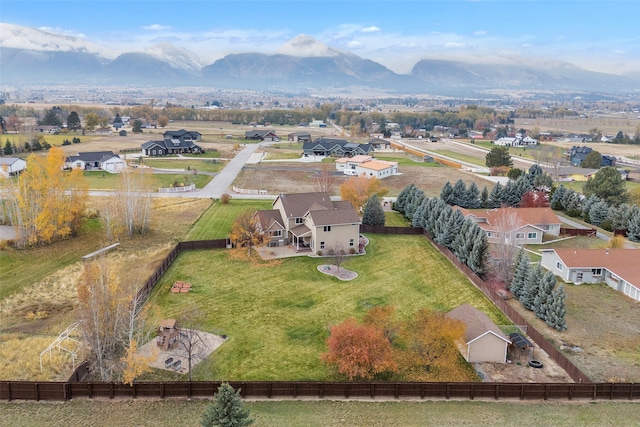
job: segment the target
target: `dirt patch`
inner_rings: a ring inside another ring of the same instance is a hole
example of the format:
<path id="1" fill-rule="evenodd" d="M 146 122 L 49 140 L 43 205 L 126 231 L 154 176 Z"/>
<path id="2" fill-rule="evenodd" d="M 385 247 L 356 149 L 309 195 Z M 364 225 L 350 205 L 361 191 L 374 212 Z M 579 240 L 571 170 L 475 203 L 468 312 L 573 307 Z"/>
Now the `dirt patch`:
<path id="1" fill-rule="evenodd" d="M 473 363 L 474 367 L 484 382 L 525 383 L 569 383 L 574 382 L 565 371 L 550 358 L 546 352 L 541 349 L 534 343 L 535 347 L 531 356 L 527 354 L 517 355 L 515 353 L 509 363 Z M 542 363 L 542 368 L 534 368 L 529 365 L 529 360 L 535 360 Z"/>

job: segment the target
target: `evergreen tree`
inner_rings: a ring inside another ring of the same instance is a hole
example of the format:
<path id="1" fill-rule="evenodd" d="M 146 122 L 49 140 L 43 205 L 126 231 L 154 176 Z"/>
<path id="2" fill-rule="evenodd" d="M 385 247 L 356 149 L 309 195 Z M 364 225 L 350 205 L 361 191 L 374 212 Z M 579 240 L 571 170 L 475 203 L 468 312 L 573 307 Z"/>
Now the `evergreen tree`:
<path id="1" fill-rule="evenodd" d="M 580 216 L 581 212 L 581 198 L 579 194 L 572 189 L 568 189 L 562 200 L 562 205 L 564 206 L 564 210 L 569 216 L 576 217 Z"/>
<path id="2" fill-rule="evenodd" d="M 566 295 L 562 285 L 558 285 L 556 289 L 552 292 L 552 296 L 550 305 L 546 315 L 546 323 L 552 327 L 559 331 L 565 331 L 567 328 L 565 319 L 566 311 Z"/>
<path id="3" fill-rule="evenodd" d="M 589 211 L 591 207 L 591 206 L 600 201 L 600 198 L 594 195 L 591 195 L 591 196 L 585 199 L 582 204 L 581 209 L 582 213 L 582 217 L 586 222 L 590 222 L 589 219 Z"/>
<path id="4" fill-rule="evenodd" d="M 525 251 L 521 250 L 518 255 L 515 265 L 514 273 L 509 290 L 510 289 L 515 298 L 519 300 L 521 296 L 527 280 L 530 268 L 530 261 L 529 257 Z"/>
<path id="5" fill-rule="evenodd" d="M 547 317 L 553 298 L 552 293 L 556 284 L 556 277 L 552 272 L 548 271 L 543 275 L 534 300 L 534 312 L 539 319 L 546 321 Z"/>
<path id="6" fill-rule="evenodd" d="M 452 250 L 456 256 L 463 264 L 467 265 L 470 256 L 473 248 L 473 243 L 472 236 L 470 236 L 471 230 L 474 223 L 468 219 L 464 219 L 461 227 L 453 242 L 452 246 Z"/>
<path id="7" fill-rule="evenodd" d="M 627 236 L 629 240 L 636 242 L 640 242 L 640 209 L 636 209 L 629 221 L 627 231 Z"/>
<path id="8" fill-rule="evenodd" d="M 484 275 L 486 271 L 486 264 L 489 251 L 489 246 L 486 234 L 476 223 L 470 230 L 472 235 L 473 246 L 467 265 L 473 272 L 480 276 Z"/>
<path id="9" fill-rule="evenodd" d="M 245 408 L 243 403 L 239 394 L 239 390 L 235 390 L 227 383 L 222 383 L 214 397 L 214 402 L 208 406 L 203 414 L 200 424 L 204 427 L 211 427 L 215 426 L 226 427 L 243 427 L 251 425 L 254 421 L 250 416 L 249 408 Z"/>
<path id="10" fill-rule="evenodd" d="M 628 200 L 628 194 L 626 189 L 625 182 L 616 168 L 608 166 L 601 169 L 590 179 L 583 184 L 583 191 L 586 197 L 594 194 L 610 205 L 617 205 L 624 203 Z"/>
<path id="11" fill-rule="evenodd" d="M 482 202 L 480 198 L 480 193 L 478 188 L 475 182 L 472 182 L 466 192 L 465 197 L 466 202 L 466 206 L 462 206 L 471 209 L 475 209 L 482 208 Z M 488 192 L 487 195 L 488 198 Z M 485 189 L 486 191 L 486 186 Z"/>
<path id="12" fill-rule="evenodd" d="M 2 154 L 6 156 L 10 156 L 15 153 L 14 152 L 13 147 L 8 138 L 2 151 Z"/>
<path id="13" fill-rule="evenodd" d="M 425 197 L 425 195 L 423 191 L 419 189 L 416 189 L 411 196 L 410 201 L 408 198 L 405 208 L 405 217 L 410 221 L 412 221 L 413 217 L 415 211 L 422 202 Z"/>
<path id="14" fill-rule="evenodd" d="M 78 130 L 82 128 L 81 122 L 77 112 L 73 111 L 72 111 L 67 118 L 67 129 L 71 131 L 73 131 Z"/>
<path id="15" fill-rule="evenodd" d="M 453 250 L 453 243 L 460 230 L 462 226 L 464 221 L 464 217 L 461 211 L 452 209 L 446 224 L 444 232 L 441 238 L 441 244 L 450 249 Z"/>
<path id="16" fill-rule="evenodd" d="M 413 227 L 425 227 L 425 225 L 428 209 L 430 198 L 424 197 L 421 204 L 416 210 L 413 215 L 412 224 Z"/>
<path id="17" fill-rule="evenodd" d="M 534 303 L 536 295 L 537 295 L 539 286 L 540 286 L 543 274 L 542 268 L 539 264 L 529 270 L 529 273 L 527 277 L 527 280 L 521 292 L 520 301 L 524 307 L 530 310 L 534 310 Z"/>
<path id="18" fill-rule="evenodd" d="M 486 186 L 484 186 L 482 191 L 480 197 L 481 208 L 488 208 L 489 192 Z"/>
<path id="19" fill-rule="evenodd" d="M 441 199 L 434 198 L 429 200 L 431 207 L 427 213 L 427 220 L 425 223 L 425 229 L 435 238 L 436 229 L 436 225 L 441 214 L 445 210 L 450 209 L 450 207 L 444 203 Z"/>
<path id="20" fill-rule="evenodd" d="M 462 179 L 458 179 L 453 187 L 452 194 L 451 199 L 452 197 L 452 203 L 447 203 L 451 205 L 455 205 L 463 207 L 467 207 L 466 194 L 467 190 L 464 182 Z"/>
<path id="21" fill-rule="evenodd" d="M 453 187 L 449 181 L 447 181 L 445 185 L 443 187 L 441 191 L 440 198 L 442 200 L 447 204 L 449 205 L 453 205 L 454 203 L 453 191 Z"/>
<path id="22" fill-rule="evenodd" d="M 609 207 L 607 203 L 603 201 L 599 201 L 591 206 L 589 210 L 589 217 L 590 223 L 594 225 L 599 226 L 606 220 L 609 211 Z"/>
<path id="23" fill-rule="evenodd" d="M 46 110 L 44 118 L 37 123 L 40 125 L 46 125 L 62 127 L 62 121 L 58 115 L 59 111 L 60 111 L 58 107 L 53 107 L 52 109 Z"/>
<path id="24" fill-rule="evenodd" d="M 495 184 L 490 193 L 485 207 L 491 209 L 500 207 L 504 196 L 503 193 L 503 186 L 499 182 Z"/>
<path id="25" fill-rule="evenodd" d="M 410 184 L 403 189 L 398 195 L 394 204 L 394 210 L 398 211 L 399 213 L 404 214 L 404 212 L 407 196 L 416 188 L 415 184 Z"/>
<path id="26" fill-rule="evenodd" d="M 607 221 L 611 224 L 612 230 L 628 230 L 629 222 L 635 211 L 639 209 L 638 206 L 625 203 L 618 206 L 611 206 L 608 213 L 607 217 Z"/>
<path id="27" fill-rule="evenodd" d="M 565 209 L 563 202 L 562 202 L 567 191 L 567 188 L 563 185 L 559 186 L 561 187 L 557 187 L 553 190 L 550 202 L 552 210 L 558 210 L 562 211 Z"/>
<path id="28" fill-rule="evenodd" d="M 377 195 L 373 195 L 367 202 L 364 208 L 363 214 L 363 218 L 362 223 L 366 225 L 377 225 L 384 226 L 385 222 L 385 214 L 379 199 Z"/>
<path id="29" fill-rule="evenodd" d="M 450 206 L 446 205 L 442 210 L 441 208 L 440 214 L 436 221 L 434 225 L 434 240 L 440 244 L 445 246 L 445 242 L 448 237 L 448 223 L 453 211 Z"/>
<path id="30" fill-rule="evenodd" d="M 504 166 L 511 167 L 513 163 L 512 162 L 508 147 L 496 146 L 491 149 L 489 153 L 485 157 L 485 163 L 488 168 L 499 167 Z"/>

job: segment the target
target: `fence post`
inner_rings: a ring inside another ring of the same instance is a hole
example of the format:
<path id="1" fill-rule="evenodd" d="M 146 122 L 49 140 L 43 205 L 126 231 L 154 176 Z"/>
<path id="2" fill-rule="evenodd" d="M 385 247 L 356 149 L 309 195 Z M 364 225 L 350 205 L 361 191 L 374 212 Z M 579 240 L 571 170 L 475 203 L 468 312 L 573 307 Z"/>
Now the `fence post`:
<path id="1" fill-rule="evenodd" d="M 349 397 L 349 383 L 344 383 L 345 385 L 344 392 L 346 393 L 344 393 L 346 398 L 348 399 Z"/>
<path id="2" fill-rule="evenodd" d="M 370 396 L 373 400 L 375 398 L 374 383 L 372 383 L 374 382 L 370 383 Z"/>
<path id="3" fill-rule="evenodd" d="M 474 400 L 475 384 L 472 383 L 470 389 L 470 399 L 473 400 Z"/>
<path id="4" fill-rule="evenodd" d="M 11 401 L 11 381 L 7 382 L 7 394 L 8 396 L 7 401 Z"/>
<path id="5" fill-rule="evenodd" d="M 165 395 L 165 383 L 163 382 L 161 382 L 160 387 L 160 398 L 163 399 L 164 399 Z"/>
<path id="6" fill-rule="evenodd" d="M 496 384 L 495 387 L 495 400 L 498 400 L 499 398 L 499 384 Z"/>
<path id="7" fill-rule="evenodd" d="M 293 384 L 293 396 L 294 398 L 297 397 L 297 384 L 295 381 Z"/>
<path id="8" fill-rule="evenodd" d="M 34 382 L 35 392 L 35 397 L 36 401 L 39 401 L 39 386 L 37 382 L 35 384 Z"/>
<path id="9" fill-rule="evenodd" d="M 110 398 L 113 399 L 114 397 L 114 384 L 112 381 L 110 384 Z"/>
<path id="10" fill-rule="evenodd" d="M 132 391 L 133 397 L 134 399 L 138 397 L 137 396 L 136 384 L 134 381 L 132 384 Z"/>

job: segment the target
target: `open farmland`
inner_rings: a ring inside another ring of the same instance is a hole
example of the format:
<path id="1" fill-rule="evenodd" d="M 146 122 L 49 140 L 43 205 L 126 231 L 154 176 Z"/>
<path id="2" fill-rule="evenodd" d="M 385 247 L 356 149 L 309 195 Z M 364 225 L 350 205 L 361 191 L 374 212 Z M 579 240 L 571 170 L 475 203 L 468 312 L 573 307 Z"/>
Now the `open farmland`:
<path id="1" fill-rule="evenodd" d="M 194 369 L 194 377 L 201 380 L 216 378 L 239 380 L 331 380 L 330 373 L 318 358 L 324 350 L 329 327 L 349 317 L 360 317 L 372 306 L 393 305 L 401 319 L 423 308 L 439 311 L 448 311 L 463 303 L 469 303 L 483 310 L 498 324 L 509 324 L 504 315 L 445 258 L 420 236 L 387 236 L 371 235 L 366 255 L 350 257 L 343 267 L 356 272 L 360 275 L 354 280 L 345 282 L 318 272 L 317 267 L 326 259 L 304 256 L 272 261 L 251 261 L 225 250 L 183 252 L 155 287 L 151 300 L 159 307 L 160 317 L 179 318 L 182 310 L 195 307 L 204 315 L 201 329 L 229 336 L 229 340 L 212 356 Z M 194 284 L 189 294 L 172 294 L 169 289 L 177 279 Z"/>

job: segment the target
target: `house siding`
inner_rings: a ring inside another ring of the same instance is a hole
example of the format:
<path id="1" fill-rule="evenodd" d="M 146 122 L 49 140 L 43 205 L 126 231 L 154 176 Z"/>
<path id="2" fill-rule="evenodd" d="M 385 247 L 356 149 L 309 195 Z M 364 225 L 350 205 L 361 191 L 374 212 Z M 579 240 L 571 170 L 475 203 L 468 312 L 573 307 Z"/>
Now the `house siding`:
<path id="1" fill-rule="evenodd" d="M 506 362 L 507 348 L 508 343 L 492 333 L 488 333 L 467 344 L 467 349 L 466 360 L 471 363 L 476 362 L 497 362 L 502 363 Z"/>

